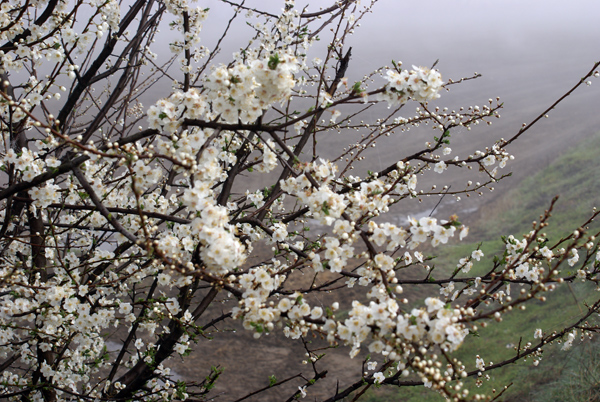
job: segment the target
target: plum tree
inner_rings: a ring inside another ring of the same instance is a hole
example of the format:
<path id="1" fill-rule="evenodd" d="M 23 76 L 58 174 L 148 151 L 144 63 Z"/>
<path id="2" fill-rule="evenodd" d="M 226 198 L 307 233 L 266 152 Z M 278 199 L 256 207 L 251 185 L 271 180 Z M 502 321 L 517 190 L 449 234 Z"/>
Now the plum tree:
<path id="1" fill-rule="evenodd" d="M 469 233 L 454 215 L 446 220 L 431 215 L 400 222 L 391 218 L 424 195 L 453 196 L 481 192 L 507 176 L 503 169 L 512 158 L 507 148 L 564 98 L 559 99 L 508 139 L 499 139 L 480 152 L 451 150 L 452 132 L 494 120 L 503 105 L 498 99 L 456 111 L 437 106 L 441 91 L 458 82 L 444 80 L 436 67 L 406 67 L 396 60 L 352 83 L 346 74 L 353 55 L 345 42 L 375 3 L 342 0 L 315 11 L 286 0 L 279 14 L 223 0 L 234 11 L 213 50 L 204 46 L 200 33 L 210 11 L 184 1 L 7 0 L 0 7 L 1 212 L 0 247 L 0 395 L 6 399 L 31 401 L 209 400 L 222 369 L 213 367 L 202 379 L 177 377 L 169 370 L 174 357 L 189 358 L 191 352 L 211 349 L 205 338 L 222 336 L 216 327 L 238 322 L 256 338 L 276 332 L 305 347 L 308 372 L 285 379 L 271 378 L 269 384 L 248 384 L 248 397 L 264 397 L 275 389 L 290 400 L 310 394 L 312 385 L 326 384 L 314 397 L 329 401 L 362 396 L 370 386 L 429 386 L 450 400 L 481 400 L 489 397 L 467 390 L 462 379 L 526 358 L 538 356 L 547 344 L 560 341 L 569 347 L 579 334 L 593 333 L 600 299 L 557 332 L 535 331 L 535 342 L 519 345 L 514 357 L 489 366 L 480 356 L 465 364 L 454 357 L 458 348 L 468 348 L 468 335 L 534 300 L 544 300 L 557 285 L 577 278 L 596 283 L 598 242 L 587 229 L 596 212 L 567 237 L 552 242 L 543 235 L 553 203 L 524 237 L 506 237 L 504 253 L 488 261 L 478 247 L 453 266 L 431 275 L 429 252 Z M 420 150 L 399 150 L 396 161 L 376 170 L 367 158 L 369 149 L 419 125 L 432 128 Z M 328 349 L 341 345 L 363 374 L 344 378 L 342 389 L 326 376 Z M 246 46 L 221 63 L 218 54 L 233 19 L 246 17 L 253 34 Z M 421 175 L 443 177 L 465 170 L 479 179 L 459 189 L 446 186 L 420 189 Z M 597 62 L 566 95 L 596 75 Z M 336 132 L 342 133 L 333 150 L 323 138 Z M 326 30 L 332 33 L 325 47 L 317 41 Z M 473 275 L 474 264 L 486 265 L 485 274 Z M 416 106 L 411 118 L 399 114 Z M 163 58 L 167 42 L 173 58 Z"/>

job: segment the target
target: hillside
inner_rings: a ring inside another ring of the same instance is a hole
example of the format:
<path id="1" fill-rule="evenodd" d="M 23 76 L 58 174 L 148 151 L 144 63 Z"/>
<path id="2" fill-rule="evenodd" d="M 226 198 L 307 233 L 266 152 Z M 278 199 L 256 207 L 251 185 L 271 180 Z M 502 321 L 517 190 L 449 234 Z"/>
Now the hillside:
<path id="1" fill-rule="evenodd" d="M 595 136 L 566 151 L 547 167 L 522 181 L 518 186 L 479 210 L 471 226 L 470 241 L 465 241 L 437 250 L 436 269 L 453 268 L 461 257 L 466 256 L 482 242 L 481 248 L 490 262 L 491 256 L 504 250 L 500 235 L 522 235 L 530 230 L 531 224 L 549 205 L 553 196 L 560 195 L 546 232 L 551 241 L 560 239 L 586 220 L 595 205 L 600 205 L 600 178 L 596 173 L 600 167 L 600 159 L 597 151 L 600 147 L 600 136 Z M 548 347 L 538 367 L 534 367 L 531 360 L 515 364 L 489 373 L 490 380 L 483 383 L 481 390 L 502 389 L 504 385 L 513 384 L 499 400 L 510 401 L 589 401 L 592 394 L 600 395 L 597 383 L 600 378 L 600 363 L 596 357 L 599 347 L 595 342 L 586 341 L 577 346 L 568 354 L 555 346 Z M 481 355 L 487 363 L 497 362 L 515 355 L 514 346 L 520 342 L 525 343 L 533 340 L 533 333 L 536 328 L 542 328 L 546 332 L 561 328 L 562 324 L 570 321 L 584 310 L 586 297 L 597 297 L 596 290 L 580 283 L 572 283 L 561 287 L 544 303 L 531 303 L 524 312 L 513 312 L 505 317 L 502 323 L 495 323 L 480 332 L 480 338 L 470 337 L 460 349 L 459 357 L 469 368 L 474 368 L 476 354 Z M 420 387 L 413 389 L 375 389 L 367 400 L 373 402 L 402 401 L 443 401 L 441 397 L 431 391 Z M 485 262 L 474 266 L 475 275 L 485 272 L 490 267 Z M 590 233 L 599 231 L 597 225 L 590 228 Z M 469 379 L 467 383 L 473 387 L 474 379 Z"/>

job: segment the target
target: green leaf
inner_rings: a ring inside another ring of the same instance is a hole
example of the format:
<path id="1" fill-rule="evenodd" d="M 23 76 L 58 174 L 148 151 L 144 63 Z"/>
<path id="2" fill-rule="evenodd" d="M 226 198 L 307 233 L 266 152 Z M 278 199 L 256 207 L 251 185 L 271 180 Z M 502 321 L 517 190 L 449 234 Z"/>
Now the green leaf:
<path id="1" fill-rule="evenodd" d="M 271 375 L 270 377 L 269 375 L 269 387 L 270 387 L 274 386 L 277 382 L 277 379 L 275 375 Z"/>
<path id="2" fill-rule="evenodd" d="M 274 70 L 276 69 L 278 64 L 281 62 L 279 58 L 277 53 L 274 54 L 274 55 L 269 58 L 269 60 L 268 65 L 269 69 Z"/>
<path id="3" fill-rule="evenodd" d="M 186 393 L 187 389 L 187 387 L 185 381 L 182 381 L 180 380 L 176 382 L 176 392 L 177 398 L 182 399 L 184 399 L 184 394 Z"/>

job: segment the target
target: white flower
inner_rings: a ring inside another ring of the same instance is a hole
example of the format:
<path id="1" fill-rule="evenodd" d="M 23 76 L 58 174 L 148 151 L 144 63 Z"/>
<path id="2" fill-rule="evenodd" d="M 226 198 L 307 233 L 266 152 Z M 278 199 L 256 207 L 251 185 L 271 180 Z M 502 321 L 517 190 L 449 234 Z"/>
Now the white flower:
<path id="1" fill-rule="evenodd" d="M 382 341 L 378 340 L 371 343 L 368 348 L 369 352 L 374 353 L 381 353 L 383 350 L 385 346 Z"/>
<path id="2" fill-rule="evenodd" d="M 572 332 L 568 334 L 567 339 L 564 343 L 561 349 L 562 350 L 567 350 L 571 348 L 576 334 L 575 332 Z"/>
<path id="3" fill-rule="evenodd" d="M 572 249 L 571 252 L 571 258 L 569 258 L 567 262 L 568 262 L 569 266 L 573 266 L 578 262 L 579 258 L 578 252 L 576 249 Z"/>
<path id="4" fill-rule="evenodd" d="M 119 307 L 119 313 L 122 314 L 126 315 L 132 312 L 132 307 L 130 303 L 121 303 Z"/>
<path id="5" fill-rule="evenodd" d="M 453 292 L 454 288 L 454 283 L 455 282 L 451 281 L 440 288 L 440 294 L 442 294 L 447 297 Z"/>
<path id="6" fill-rule="evenodd" d="M 158 276 L 158 283 L 162 286 L 166 286 L 171 283 L 171 276 L 168 274 L 164 273 L 160 273 Z"/>
<path id="7" fill-rule="evenodd" d="M 338 110 L 333 109 L 335 110 L 331 110 L 332 115 L 330 119 L 330 123 L 335 124 L 338 117 L 341 116 L 341 112 Z"/>
<path id="8" fill-rule="evenodd" d="M 439 161 L 441 162 L 436 163 L 434 167 L 434 170 L 435 172 L 440 174 L 444 172 L 447 168 L 447 166 L 444 161 Z"/>
<path id="9" fill-rule="evenodd" d="M 430 313 L 435 312 L 443 308 L 444 307 L 444 303 L 437 298 L 431 297 L 429 297 L 425 299 L 425 304 L 427 307 L 427 311 Z"/>
<path id="10" fill-rule="evenodd" d="M 422 217 L 419 221 L 419 225 L 423 227 L 427 232 L 434 231 L 437 227 L 437 221 L 435 218 L 429 217 Z"/>
<path id="11" fill-rule="evenodd" d="M 485 166 L 489 166 L 493 165 L 496 161 L 496 159 L 494 155 L 488 155 L 487 157 L 483 159 L 483 162 Z"/>
<path id="12" fill-rule="evenodd" d="M 541 250 L 540 248 L 540 253 L 544 258 L 549 259 L 549 260 L 553 258 L 553 251 L 546 246 L 544 246 Z"/>
<path id="13" fill-rule="evenodd" d="M 319 94 L 319 100 L 318 98 L 319 107 L 325 108 L 326 107 L 330 104 L 332 103 L 332 99 L 331 95 L 327 92 L 322 90 Z"/>
<path id="14" fill-rule="evenodd" d="M 306 391 L 306 386 L 301 387 L 300 385 L 298 388 L 300 393 L 301 393 L 302 398 L 305 398 L 307 394 Z"/>
<path id="15" fill-rule="evenodd" d="M 292 306 L 291 302 L 288 298 L 285 298 L 281 299 L 278 305 L 278 308 L 280 312 L 285 312 L 289 310 Z"/>
<path id="16" fill-rule="evenodd" d="M 174 348 L 175 351 L 181 355 L 182 355 L 186 352 L 187 348 L 187 346 L 186 345 L 181 343 L 177 343 Z"/>
<path id="17" fill-rule="evenodd" d="M 311 312 L 310 318 L 314 320 L 316 320 L 322 317 L 323 312 L 322 308 L 317 306 L 312 309 Z"/>
<path id="18" fill-rule="evenodd" d="M 385 376 L 382 372 L 378 372 L 373 375 L 373 379 L 375 383 L 376 384 L 380 384 L 385 380 Z"/>
<path id="19" fill-rule="evenodd" d="M 485 256 L 484 255 L 484 253 L 480 250 L 474 250 L 472 253 L 472 258 L 478 261 L 480 261 L 481 257 Z"/>
<path id="20" fill-rule="evenodd" d="M 476 365 L 477 369 L 481 371 L 485 371 L 485 364 L 483 359 L 478 355 L 476 357 Z"/>

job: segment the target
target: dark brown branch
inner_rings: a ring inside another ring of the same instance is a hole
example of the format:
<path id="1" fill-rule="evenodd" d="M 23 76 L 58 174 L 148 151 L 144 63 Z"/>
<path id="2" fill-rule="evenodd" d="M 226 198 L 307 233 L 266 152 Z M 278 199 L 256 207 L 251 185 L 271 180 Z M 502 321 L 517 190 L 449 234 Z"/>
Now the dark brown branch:
<path id="1" fill-rule="evenodd" d="M 67 100 L 58 115 L 59 124 L 58 131 L 65 132 L 65 124 L 69 115 L 79 100 L 85 89 L 89 86 L 92 79 L 112 53 L 119 39 L 124 33 L 134 19 L 141 8 L 146 4 L 146 0 L 137 0 L 131 7 L 127 14 L 122 18 L 118 32 L 108 38 L 103 49 L 87 71 L 83 74 Z"/>
<path id="2" fill-rule="evenodd" d="M 107 209 L 97 195 L 94 190 L 85 177 L 79 168 L 76 165 L 73 169 L 73 172 L 84 189 L 89 195 L 91 200 L 94 204 L 98 210 L 111 225 L 120 233 L 132 242 L 138 244 L 139 241 L 136 236 L 131 233 L 124 228 L 118 221 Z"/>

